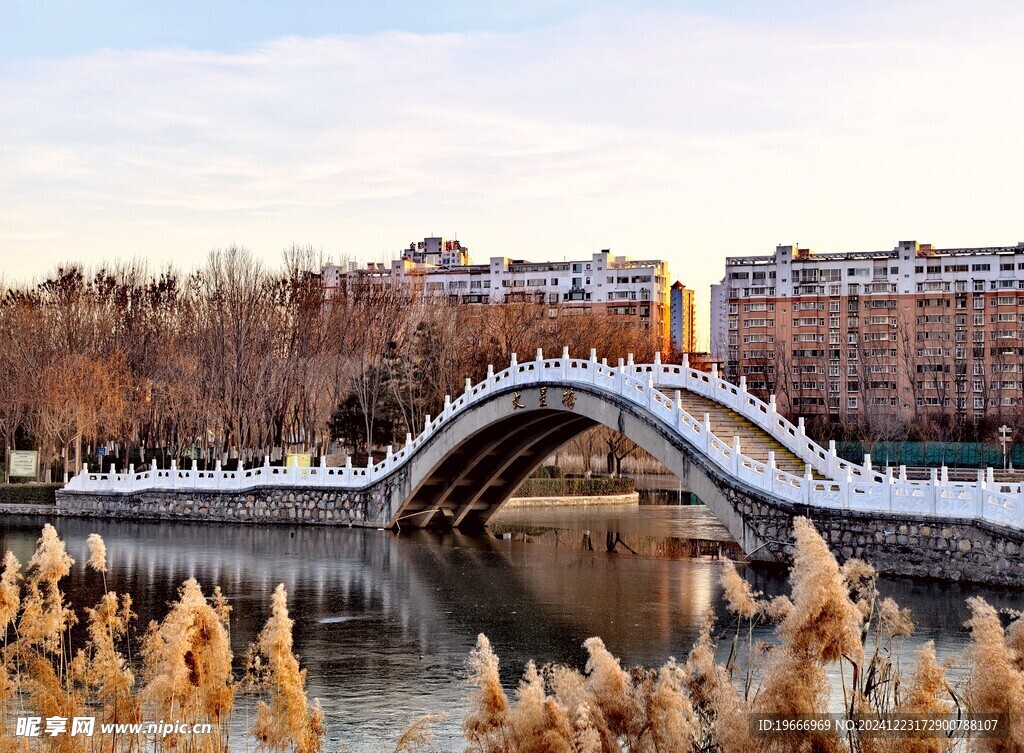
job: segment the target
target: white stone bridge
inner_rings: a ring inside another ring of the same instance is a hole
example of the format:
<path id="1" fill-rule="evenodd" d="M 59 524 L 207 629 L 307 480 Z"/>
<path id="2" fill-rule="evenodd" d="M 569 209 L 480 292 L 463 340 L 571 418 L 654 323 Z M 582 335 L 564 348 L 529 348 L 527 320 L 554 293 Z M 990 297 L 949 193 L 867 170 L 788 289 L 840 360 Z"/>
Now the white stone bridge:
<path id="1" fill-rule="evenodd" d="M 103 473 L 83 469 L 58 495 L 58 505 L 69 514 L 246 521 L 327 523 L 402 528 L 436 525 L 468 528 L 483 525 L 548 455 L 565 442 L 599 423 L 621 432 L 663 463 L 706 503 L 750 556 L 785 559 L 792 515 L 807 514 L 836 527 L 834 548 L 844 556 L 863 556 L 879 543 L 908 551 L 935 546 L 967 559 L 958 572 L 967 572 L 987 547 L 971 531 L 980 531 L 993 547 L 1011 545 L 1008 566 L 1024 584 L 1024 501 L 1020 484 L 994 483 L 991 468 L 974 482 L 951 482 L 943 468 L 924 481 L 907 480 L 903 471 L 874 471 L 867 456 L 863 465 L 847 462 L 805 436 L 802 419 L 795 425 L 744 388 L 683 364 L 607 363 L 596 358 L 544 357 L 538 350 L 536 360 L 519 364 L 514 355 L 509 367 L 472 384 L 457 399 L 447 399 L 442 414 L 426 420 L 423 431 L 375 465 L 364 467 L 280 467 L 263 465 L 237 471 L 150 467 Z"/>

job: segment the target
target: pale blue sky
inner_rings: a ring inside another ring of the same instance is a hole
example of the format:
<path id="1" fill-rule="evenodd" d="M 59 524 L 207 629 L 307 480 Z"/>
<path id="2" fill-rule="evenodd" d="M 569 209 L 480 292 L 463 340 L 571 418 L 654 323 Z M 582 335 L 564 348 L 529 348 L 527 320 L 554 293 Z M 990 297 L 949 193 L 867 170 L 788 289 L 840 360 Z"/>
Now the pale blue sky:
<path id="1" fill-rule="evenodd" d="M 380 258 L 427 234 L 458 235 L 476 256 L 585 257 L 602 247 L 637 257 L 663 257 L 706 306 L 708 284 L 721 277 L 725 255 L 771 252 L 776 244 L 797 242 L 821 251 L 882 249 L 910 239 L 942 246 L 1011 244 L 1024 239 L 1024 150 L 1021 134 L 1024 8 L 1019 2 L 926 0 L 851 3 L 789 2 L 435 2 L 317 3 L 0 0 L 0 275 L 17 279 L 36 277 L 61 261 L 135 256 L 192 267 L 213 247 L 242 243 L 272 263 L 290 242 L 315 245 L 330 257 Z"/>
<path id="2" fill-rule="evenodd" d="M 726 17 L 773 18 L 779 21 L 811 13 L 827 15 L 843 4 L 794 0 L 769 4 L 755 0 L 691 0 L 675 2 L 668 0 L 575 0 L 457 1 L 375 0 L 371 2 L 267 2 L 263 0 L 178 0 L 171 2 L 56 0 L 3 0 L 0 5 L 7 20 L 0 27 L 0 60 L 82 54 L 99 48 L 130 49 L 176 46 L 231 52 L 281 36 L 319 36 L 329 34 L 370 34 L 397 30 L 422 33 L 481 31 L 521 31 L 556 24 L 587 13 L 612 10 L 662 9 Z"/>

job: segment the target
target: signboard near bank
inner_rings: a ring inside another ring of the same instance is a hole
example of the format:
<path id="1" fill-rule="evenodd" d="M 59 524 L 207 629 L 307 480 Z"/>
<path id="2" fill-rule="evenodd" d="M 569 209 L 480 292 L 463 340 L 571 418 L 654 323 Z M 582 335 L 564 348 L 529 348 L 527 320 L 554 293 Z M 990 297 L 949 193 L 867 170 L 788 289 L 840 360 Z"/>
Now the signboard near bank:
<path id="1" fill-rule="evenodd" d="M 35 478 L 37 474 L 37 467 L 38 455 L 37 451 L 25 451 L 11 450 L 9 457 L 8 478 Z"/>

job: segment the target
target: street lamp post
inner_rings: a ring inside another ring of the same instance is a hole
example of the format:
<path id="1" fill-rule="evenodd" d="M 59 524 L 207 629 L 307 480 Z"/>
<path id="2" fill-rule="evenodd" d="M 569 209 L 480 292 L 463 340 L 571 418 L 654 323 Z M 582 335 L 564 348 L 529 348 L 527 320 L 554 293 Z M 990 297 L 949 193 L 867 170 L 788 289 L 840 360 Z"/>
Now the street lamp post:
<path id="1" fill-rule="evenodd" d="M 1010 427 L 1006 425 L 999 426 L 1000 443 L 1002 447 L 1003 465 L 1004 471 L 1007 467 L 1007 446 L 1011 441 L 1011 431 Z"/>

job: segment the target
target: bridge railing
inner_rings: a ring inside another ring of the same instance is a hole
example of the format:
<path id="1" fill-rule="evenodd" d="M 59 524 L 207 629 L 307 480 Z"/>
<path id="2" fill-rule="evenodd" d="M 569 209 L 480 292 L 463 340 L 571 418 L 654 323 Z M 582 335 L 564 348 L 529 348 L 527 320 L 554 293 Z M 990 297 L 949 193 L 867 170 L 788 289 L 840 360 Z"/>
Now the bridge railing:
<path id="1" fill-rule="evenodd" d="M 410 461 L 427 441 L 451 422 L 452 418 L 500 391 L 542 383 L 584 387 L 621 397 L 643 408 L 737 482 L 783 500 L 819 507 L 986 520 L 1024 530 L 1024 500 L 1020 484 L 994 484 L 990 471 L 973 483 L 949 481 L 945 472 L 932 471 L 929 481 L 912 481 L 894 477 L 890 468 L 883 473 L 836 458 L 833 445 L 826 451 L 804 435 L 802 424 L 795 426 L 777 413 L 773 400 L 766 404 L 749 393 L 743 384 L 737 386 L 684 365 L 646 364 L 620 363 L 616 368 L 598 360 L 592 350 L 590 359 L 573 359 L 564 350 L 561 358 L 545 359 L 539 351 L 537 360 L 519 364 L 514 353 L 509 367 L 496 373 L 489 367 L 486 379 L 474 385 L 467 379 L 465 392 L 454 400 L 447 397 L 441 414 L 425 419 L 423 430 L 415 437 L 408 433 L 405 445 L 396 452 L 389 446 L 384 460 L 366 467 L 327 467 L 323 462 L 317 467 L 271 466 L 266 459 L 263 465 L 235 470 L 223 470 L 218 463 L 213 470 L 183 469 L 172 461 L 168 469 L 129 466 L 126 471 L 96 472 L 86 467 L 67 484 L 68 490 L 107 493 L 184 489 L 200 491 L 242 490 L 265 486 L 335 488 L 355 491 L 367 488 Z M 710 421 L 689 415 L 679 402 L 668 397 L 659 387 L 684 389 L 709 398 L 740 413 L 774 437 L 806 463 L 806 473 L 799 477 L 776 467 L 773 452 L 764 463 L 743 454 L 740 439 L 716 436 Z M 812 468 L 828 478 L 813 478 Z"/>

